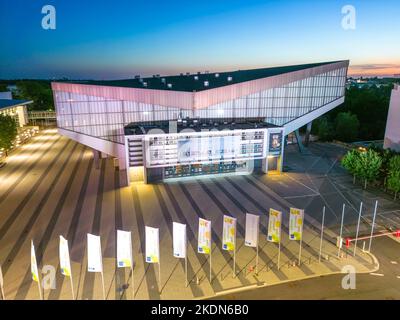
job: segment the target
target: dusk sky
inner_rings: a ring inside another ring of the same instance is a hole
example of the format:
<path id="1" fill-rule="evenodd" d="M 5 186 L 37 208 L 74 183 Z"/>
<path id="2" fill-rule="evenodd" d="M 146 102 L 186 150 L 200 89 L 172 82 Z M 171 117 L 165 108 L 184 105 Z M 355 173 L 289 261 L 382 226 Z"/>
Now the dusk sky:
<path id="1" fill-rule="evenodd" d="M 46 78 L 105 79 L 130 78 L 137 74 L 145 75 L 203 71 L 220 71 L 349 59 L 351 63 L 350 75 L 387 75 L 400 74 L 400 0 L 376 0 L 347 1 L 327 0 L 320 1 L 216 0 L 188 1 L 176 0 L 164 1 L 110 0 L 82 1 L 70 0 L 0 0 L 0 38 L 2 43 L 0 53 L 0 79 L 15 78 Z M 42 7 L 49 4 L 56 7 L 56 30 L 44 30 L 41 25 L 42 17 Z M 342 29 L 342 7 L 348 3 L 356 8 L 356 30 Z"/>

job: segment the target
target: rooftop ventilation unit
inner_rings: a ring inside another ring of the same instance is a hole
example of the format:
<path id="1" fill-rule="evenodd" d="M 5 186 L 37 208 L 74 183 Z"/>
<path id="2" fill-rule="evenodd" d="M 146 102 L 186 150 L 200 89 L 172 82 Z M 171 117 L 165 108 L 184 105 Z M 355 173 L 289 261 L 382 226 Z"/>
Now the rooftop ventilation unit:
<path id="1" fill-rule="evenodd" d="M 140 75 L 136 75 L 135 74 L 134 79 L 140 79 Z"/>
<path id="2" fill-rule="evenodd" d="M 180 73 L 180 76 L 183 76 L 184 74 L 185 73 Z"/>
<path id="3" fill-rule="evenodd" d="M 205 71 L 205 74 L 209 74 L 209 71 Z"/>
<path id="4" fill-rule="evenodd" d="M 209 81 L 204 81 L 204 86 L 207 87 L 209 86 Z"/>
<path id="5" fill-rule="evenodd" d="M 230 82 L 233 80 L 232 76 L 228 76 L 227 81 Z"/>
<path id="6" fill-rule="evenodd" d="M 187 72 L 186 75 L 189 76 L 190 74 L 190 72 Z"/>

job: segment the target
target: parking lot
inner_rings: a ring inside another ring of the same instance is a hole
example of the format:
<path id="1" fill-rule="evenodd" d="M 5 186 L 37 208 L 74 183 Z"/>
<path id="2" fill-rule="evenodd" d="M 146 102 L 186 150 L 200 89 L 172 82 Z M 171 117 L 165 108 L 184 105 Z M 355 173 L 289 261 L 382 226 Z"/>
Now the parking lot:
<path id="1" fill-rule="evenodd" d="M 311 154 L 301 156 L 293 145 L 287 148 L 284 175 L 261 175 L 211 177 L 150 185 L 139 183 L 120 189 L 118 173 L 114 171 L 112 159 L 102 159 L 99 170 L 95 168 L 91 150 L 60 135 L 54 130 L 47 130 L 32 139 L 31 143 L 23 146 L 9 158 L 7 166 L 0 170 L 0 260 L 4 275 L 6 295 L 9 299 L 38 299 L 37 285 L 32 282 L 30 271 L 30 241 L 34 239 L 39 266 L 49 265 L 56 267 L 56 289 L 44 291 L 44 299 L 71 299 L 69 282 L 62 277 L 58 268 L 58 238 L 61 234 L 69 241 L 75 287 L 78 299 L 102 299 L 100 276 L 86 271 L 86 233 L 101 235 L 102 241 L 107 299 L 132 299 L 131 289 L 127 289 L 131 274 L 115 268 L 115 229 L 132 230 L 135 261 L 135 299 L 178 299 L 211 296 L 229 289 L 253 285 L 259 282 L 277 283 L 281 281 L 337 272 L 345 261 L 331 259 L 318 265 L 319 232 L 322 209 L 326 205 L 326 223 L 328 227 L 323 252 L 333 257 L 336 252 L 335 241 L 343 203 L 346 204 L 345 224 L 352 225 L 357 218 L 360 199 L 364 204 L 362 232 L 369 231 L 368 217 L 372 214 L 375 200 L 379 198 L 379 213 L 381 218 L 400 209 L 400 205 L 382 193 L 362 190 L 361 186 L 352 184 L 352 178 L 343 171 L 338 161 L 344 150 L 333 145 L 313 143 L 310 148 Z M 297 258 L 298 244 L 287 239 L 288 210 L 291 206 L 304 208 L 306 213 L 306 229 L 302 264 L 299 268 L 288 266 Z M 243 246 L 245 212 L 262 215 L 260 243 L 260 276 L 256 277 L 253 271 L 255 251 Z M 184 288 L 184 264 L 172 256 L 172 221 L 188 224 L 189 258 L 188 266 L 190 285 Z M 222 217 L 225 213 L 238 218 L 237 278 L 232 279 L 232 256 L 221 250 Z M 145 225 L 160 228 L 162 281 L 159 285 L 157 269 L 152 265 L 146 265 L 143 260 Z M 284 228 L 281 271 L 276 269 L 277 247 L 266 240 L 267 213 L 270 207 L 283 212 Z M 197 254 L 197 225 L 199 216 L 212 221 L 213 253 L 213 283 L 208 282 L 208 261 L 205 256 Z M 361 253 L 352 263 L 357 264 L 362 272 L 367 272 L 372 265 L 368 256 Z M 344 233 L 351 236 L 355 231 L 350 226 Z"/>

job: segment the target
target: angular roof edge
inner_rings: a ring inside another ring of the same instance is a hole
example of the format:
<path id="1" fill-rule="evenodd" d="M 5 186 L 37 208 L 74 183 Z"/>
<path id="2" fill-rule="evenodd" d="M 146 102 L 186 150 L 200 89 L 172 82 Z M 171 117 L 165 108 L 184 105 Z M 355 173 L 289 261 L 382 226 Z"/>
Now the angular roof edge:
<path id="1" fill-rule="evenodd" d="M 188 74 L 184 74 L 172 76 L 161 76 L 157 75 L 152 77 L 117 80 L 99 80 L 77 81 L 57 81 L 54 83 L 64 83 L 101 86 L 155 90 L 175 91 L 184 92 L 199 92 L 231 85 L 270 77 L 327 65 L 339 63 L 349 63 L 349 60 L 340 60 L 336 61 L 325 62 L 287 66 L 273 67 L 223 72 Z"/>

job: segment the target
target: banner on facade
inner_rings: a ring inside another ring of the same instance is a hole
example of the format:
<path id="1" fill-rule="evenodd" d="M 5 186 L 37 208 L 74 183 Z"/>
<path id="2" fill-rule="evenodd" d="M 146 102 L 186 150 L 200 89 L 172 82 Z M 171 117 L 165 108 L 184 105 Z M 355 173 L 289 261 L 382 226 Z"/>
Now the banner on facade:
<path id="1" fill-rule="evenodd" d="M 69 277 L 71 276 L 71 268 L 69 251 L 68 242 L 63 236 L 60 236 L 59 245 L 59 251 L 60 267 L 62 275 Z"/>
<path id="2" fill-rule="evenodd" d="M 100 236 L 96 236 L 91 234 L 87 234 L 87 240 L 88 262 L 88 272 L 103 272 L 102 258 L 101 241 Z"/>
<path id="3" fill-rule="evenodd" d="M 211 252 L 211 221 L 205 220 L 200 218 L 199 220 L 198 241 L 198 253 L 206 254 L 210 254 Z"/>
<path id="4" fill-rule="evenodd" d="M 224 215 L 223 220 L 223 236 L 222 249 L 228 251 L 233 251 L 235 250 L 236 242 L 236 227 L 237 219 L 229 216 Z"/>
<path id="5" fill-rule="evenodd" d="M 133 265 L 132 244 L 131 237 L 131 232 L 121 231 L 122 230 L 117 230 L 117 267 L 120 268 L 131 268 Z"/>
<path id="6" fill-rule="evenodd" d="M 186 226 L 187 225 L 174 222 L 173 223 L 173 253 L 174 257 L 179 258 L 186 258 L 187 239 L 186 232 Z"/>
<path id="7" fill-rule="evenodd" d="M 39 276 L 37 262 L 36 258 L 35 249 L 33 242 L 32 240 L 31 243 L 31 268 L 32 280 L 36 282 L 39 282 Z"/>
<path id="8" fill-rule="evenodd" d="M 290 212 L 289 231 L 289 239 L 292 240 L 301 240 L 302 236 L 303 227 L 304 219 L 304 210 L 294 208 L 290 208 Z"/>
<path id="9" fill-rule="evenodd" d="M 282 216 L 282 212 L 275 210 L 271 208 L 270 210 L 268 228 L 268 233 L 267 240 L 271 242 L 278 243 L 281 241 L 281 228 Z"/>
<path id="10" fill-rule="evenodd" d="M 247 213 L 246 212 L 246 216 L 245 237 L 245 246 L 252 247 L 257 247 L 258 245 L 259 224 L 259 217 L 260 216 Z"/>
<path id="11" fill-rule="evenodd" d="M 145 240 L 146 248 L 146 262 L 149 263 L 159 263 L 160 259 L 159 244 L 159 229 L 155 228 L 147 227 L 146 225 L 145 229 L 145 233 L 146 241 Z"/>

